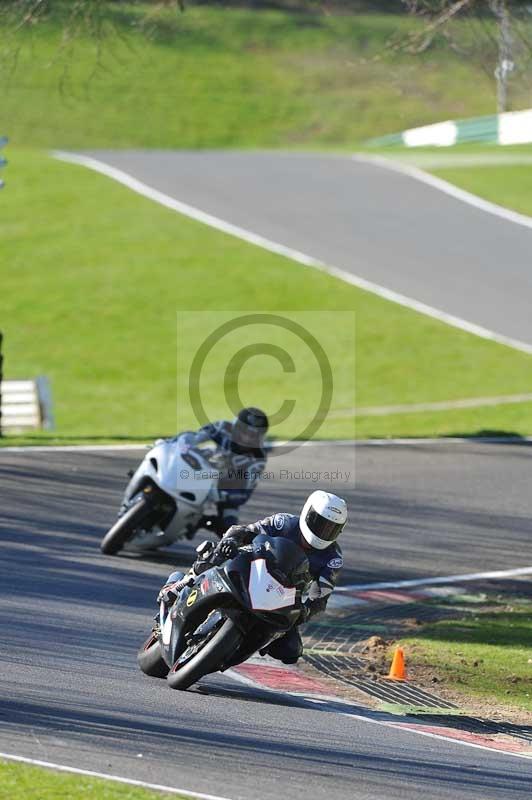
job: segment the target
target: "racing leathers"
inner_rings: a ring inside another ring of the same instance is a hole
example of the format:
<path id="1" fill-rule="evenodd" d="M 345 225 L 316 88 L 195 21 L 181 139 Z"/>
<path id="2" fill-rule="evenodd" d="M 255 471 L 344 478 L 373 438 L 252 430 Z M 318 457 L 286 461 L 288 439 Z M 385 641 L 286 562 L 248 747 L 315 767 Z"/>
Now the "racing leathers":
<path id="1" fill-rule="evenodd" d="M 295 663 L 303 653 L 303 646 L 298 626 L 305 623 L 312 617 L 325 610 L 328 600 L 335 587 L 343 562 L 342 551 L 337 542 L 333 542 L 327 549 L 305 548 L 305 553 L 308 559 L 310 572 L 313 579 L 308 591 L 308 596 L 304 604 L 301 617 L 297 625 L 293 627 L 282 637 L 274 641 L 262 654 L 268 654 L 286 664 Z M 227 531 L 217 547 L 221 548 L 231 539 L 237 546 L 247 545 L 258 534 L 265 534 L 271 536 L 283 536 L 301 546 L 303 539 L 299 525 L 299 516 L 285 513 L 278 513 L 247 526 L 234 526 Z"/>
<path id="2" fill-rule="evenodd" d="M 231 526 L 238 522 L 238 511 L 241 505 L 247 502 L 255 488 L 266 463 L 266 453 L 263 447 L 245 448 L 232 440 L 233 423 L 228 421 L 217 421 L 204 426 L 196 432 L 187 432 L 180 437 L 183 446 L 187 448 L 198 446 L 206 442 L 212 442 L 213 448 L 206 448 L 209 458 L 218 471 L 218 489 L 222 498 L 217 505 L 217 517 L 204 517 L 198 526 L 210 528 L 220 536 Z"/>
<path id="3" fill-rule="evenodd" d="M 335 587 L 343 563 L 342 550 L 336 541 L 323 550 L 309 547 L 304 548 L 309 564 L 309 569 L 312 579 L 300 618 L 296 624 L 283 636 L 277 639 L 265 649 L 260 651 L 261 655 L 267 654 L 287 664 L 295 664 L 303 653 L 303 646 L 298 626 L 307 622 L 315 615 L 324 611 L 329 598 Z M 163 600 L 167 606 L 172 605 L 178 593 L 191 577 L 199 575 L 210 566 L 210 556 L 219 552 L 223 558 L 231 558 L 235 556 L 238 548 L 250 543 L 256 535 L 283 536 L 302 547 L 304 542 L 299 525 L 299 516 L 285 513 L 278 513 L 247 526 L 233 525 L 224 535 L 218 545 L 214 548 L 214 543 L 206 542 L 198 548 L 198 558 L 187 575 L 177 571 L 170 575 L 159 593 L 158 602 Z"/>

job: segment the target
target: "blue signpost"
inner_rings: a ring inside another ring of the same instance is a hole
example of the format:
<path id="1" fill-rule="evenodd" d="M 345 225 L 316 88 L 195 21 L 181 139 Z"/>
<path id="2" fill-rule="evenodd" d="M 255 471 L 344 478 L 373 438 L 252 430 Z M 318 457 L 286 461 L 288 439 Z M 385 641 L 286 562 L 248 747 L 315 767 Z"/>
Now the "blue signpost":
<path id="1" fill-rule="evenodd" d="M 0 149 L 7 144 L 8 139 L 5 137 L 0 137 Z M 6 165 L 7 164 L 7 160 L 0 154 L 0 168 Z M 0 179 L 0 188 L 4 187 L 4 182 Z"/>

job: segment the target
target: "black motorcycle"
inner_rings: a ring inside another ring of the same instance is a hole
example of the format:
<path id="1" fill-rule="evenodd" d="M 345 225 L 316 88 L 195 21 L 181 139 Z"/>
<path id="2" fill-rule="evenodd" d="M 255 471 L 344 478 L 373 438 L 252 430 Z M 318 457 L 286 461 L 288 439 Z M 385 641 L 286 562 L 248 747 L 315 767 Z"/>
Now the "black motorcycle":
<path id="1" fill-rule="evenodd" d="M 161 603 L 158 621 L 136 658 L 141 670 L 152 677 L 166 678 L 171 688 L 185 690 L 206 674 L 227 669 L 244 661 L 257 651 L 268 646 L 277 638 L 284 635 L 299 619 L 302 607 L 302 596 L 311 581 L 308 560 L 302 548 L 288 539 L 258 534 L 251 544 L 240 548 L 236 557 L 220 564 L 217 548 L 210 542 L 211 549 L 206 555 L 204 546 L 203 555 L 207 568 L 197 576 L 190 578 L 169 610 Z"/>

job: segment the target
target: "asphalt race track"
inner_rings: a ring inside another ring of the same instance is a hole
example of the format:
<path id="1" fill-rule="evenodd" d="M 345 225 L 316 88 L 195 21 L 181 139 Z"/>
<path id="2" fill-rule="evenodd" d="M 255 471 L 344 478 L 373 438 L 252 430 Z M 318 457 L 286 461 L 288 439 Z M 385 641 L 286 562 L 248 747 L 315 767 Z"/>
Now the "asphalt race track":
<path id="1" fill-rule="evenodd" d="M 532 761 L 386 728 L 341 713 L 346 708 L 258 692 L 221 675 L 204 680 L 204 691 L 172 692 L 164 682 L 146 678 L 136 668 L 135 654 L 149 627 L 157 588 L 171 568 L 191 560 L 192 546 L 187 544 L 143 560 L 135 556 L 105 557 L 98 552 L 99 540 L 115 516 L 127 469 L 135 464 L 143 451 L 0 452 L 0 482 L 2 493 L 0 584 L 0 751 L 243 800 L 288 796 L 291 800 L 402 797 L 437 800 L 528 800 L 532 783 Z M 532 564 L 532 506 L 529 446 L 470 443 L 417 444 L 413 445 L 358 445 L 355 457 L 352 445 L 316 445 L 270 459 L 275 477 L 261 484 L 247 510 L 250 520 L 273 510 L 295 511 L 314 483 L 279 471 L 335 469 L 352 473 L 346 483 L 334 487 L 348 498 L 352 521 L 344 537 L 344 583 L 515 567 Z"/>
<path id="2" fill-rule="evenodd" d="M 532 344 L 532 273 L 531 266 L 532 230 L 472 207 L 410 177 L 373 164 L 355 161 L 348 156 L 283 153 L 116 151 L 94 151 L 87 154 L 120 169 L 176 199 L 267 238 L 455 316 L 505 336 Z"/>

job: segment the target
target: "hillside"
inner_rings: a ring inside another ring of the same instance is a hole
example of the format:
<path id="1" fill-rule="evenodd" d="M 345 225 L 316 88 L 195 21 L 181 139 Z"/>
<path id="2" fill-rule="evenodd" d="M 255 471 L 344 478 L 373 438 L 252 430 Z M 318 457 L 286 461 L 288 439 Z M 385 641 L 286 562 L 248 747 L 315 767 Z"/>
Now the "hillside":
<path id="1" fill-rule="evenodd" d="M 142 8 L 121 3 L 108 5 L 106 23 L 102 28 L 101 49 L 82 34 L 63 39 L 60 17 L 48 18 L 14 36 L 4 31 L 0 102 L 0 130 L 19 145 L 45 147 L 155 147 L 168 148 L 265 147 L 352 147 L 368 137 L 442 119 L 486 114 L 494 111 L 493 83 L 477 64 L 448 50 L 441 42 L 417 58 L 389 50 L 390 38 L 406 34 L 417 22 L 403 15 L 368 13 L 332 15 L 189 5 L 184 13 L 164 13 L 147 28 L 138 27 Z M 513 104 L 526 106 L 526 98 L 514 91 Z"/>

